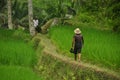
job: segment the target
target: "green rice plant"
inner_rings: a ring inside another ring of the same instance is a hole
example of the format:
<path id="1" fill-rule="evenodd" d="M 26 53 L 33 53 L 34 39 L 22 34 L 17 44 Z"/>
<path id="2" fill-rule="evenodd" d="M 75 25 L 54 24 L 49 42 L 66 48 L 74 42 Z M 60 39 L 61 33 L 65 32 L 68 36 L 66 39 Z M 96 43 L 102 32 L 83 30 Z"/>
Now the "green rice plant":
<path id="1" fill-rule="evenodd" d="M 28 66 L 34 66 L 32 65 L 36 64 L 36 55 L 34 50 L 33 49 L 31 44 L 25 43 L 25 41 L 23 39 L 15 37 L 13 35 L 15 31 L 9 30 L 0 29 L 0 64 L 9 65 L 13 65 Z"/>
<path id="2" fill-rule="evenodd" d="M 0 63 L 5 64 L 12 65 L 10 64 L 17 65 L 29 66 L 34 64 L 34 60 L 36 60 L 35 57 L 35 52 L 32 48 L 32 47 L 28 45 L 23 42 L 19 41 L 13 41 L 15 40 L 11 41 L 5 42 L 3 40 L 2 44 L 0 41 L 1 46 L 0 47 Z"/>
<path id="3" fill-rule="evenodd" d="M 81 29 L 83 37 L 84 37 L 84 41 L 85 43 L 82 50 L 82 60 L 85 61 L 90 62 L 94 64 L 97 64 L 101 66 L 108 67 L 115 70 L 120 71 L 120 44 L 119 46 L 120 42 L 120 34 L 117 34 L 110 31 L 100 30 L 94 28 L 86 27 L 78 27 Z M 69 51 L 72 45 L 72 38 L 74 34 L 74 31 L 75 27 L 67 26 L 61 26 L 63 25 L 59 26 L 51 27 L 50 32 L 50 37 L 54 43 L 58 46 L 60 50 L 58 51 L 63 51 L 64 54 L 68 56 L 72 57 L 73 55 L 69 53 Z"/>
<path id="4" fill-rule="evenodd" d="M 28 34 L 23 31 L 18 30 L 14 31 L 15 30 L 0 29 L 0 80 L 34 80 L 32 79 L 37 80 L 44 80 L 39 76 L 38 76 L 32 71 L 32 67 L 36 64 L 37 60 L 36 52 L 35 51 L 32 46 L 33 46 L 32 44 L 28 43 L 27 44 L 24 40 L 25 38 L 28 39 L 30 38 Z"/>
<path id="5" fill-rule="evenodd" d="M 44 79 L 34 73 L 32 70 L 32 69 L 18 66 L 0 66 L 0 80 L 42 80 Z"/>
<path id="6" fill-rule="evenodd" d="M 57 43 L 57 46 L 65 52 L 68 53 L 70 48 L 72 47 L 72 37 L 74 36 L 70 34 L 74 34 L 73 33 L 72 29 L 75 29 L 71 27 L 71 28 L 64 27 L 64 28 L 60 26 L 56 26 L 58 27 L 53 27 L 50 29 L 50 33 L 49 34 L 51 38 L 54 42 L 56 45 Z M 65 28 L 66 28 L 66 29 L 65 30 Z M 66 30 L 67 29 L 69 30 Z"/>

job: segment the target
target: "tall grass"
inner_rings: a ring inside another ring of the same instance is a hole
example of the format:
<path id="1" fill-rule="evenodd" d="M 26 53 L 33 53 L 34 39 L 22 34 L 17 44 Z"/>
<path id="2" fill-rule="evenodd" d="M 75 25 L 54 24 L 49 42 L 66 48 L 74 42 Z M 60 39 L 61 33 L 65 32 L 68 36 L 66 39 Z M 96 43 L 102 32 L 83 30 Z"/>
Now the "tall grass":
<path id="1" fill-rule="evenodd" d="M 1 64 L 14 65 L 29 66 L 35 65 L 34 64 L 36 59 L 35 58 L 35 51 L 31 48 L 33 47 L 28 46 L 30 45 L 25 44 L 25 42 L 19 40 L 15 41 L 17 40 L 9 40 L 7 41 L 0 41 L 0 46 L 1 44 L 0 49 L 0 62 Z"/>
<path id="2" fill-rule="evenodd" d="M 24 38 L 29 39 L 28 34 L 23 31 L 18 30 L 18 31 L 4 29 L 0 29 L 0 80 L 34 80 L 32 79 L 37 80 L 43 80 L 35 74 L 32 69 L 36 63 L 37 61 L 36 53 L 34 49 L 32 48 L 32 44 L 27 43 L 23 40 L 26 39 Z"/>
<path id="3" fill-rule="evenodd" d="M 0 66 L 0 80 L 43 80 L 43 79 L 36 75 L 30 68 L 26 68 L 18 66 Z"/>
<path id="4" fill-rule="evenodd" d="M 112 68 L 112 69 L 120 71 L 120 44 L 119 46 L 120 42 L 120 34 L 116 34 L 110 31 L 104 31 L 93 28 L 85 27 L 80 27 L 81 30 L 84 38 L 84 42 L 85 42 L 84 46 L 82 50 L 82 60 L 85 61 L 101 65 L 107 67 Z M 52 27 L 50 30 L 50 36 L 51 38 L 54 42 L 60 49 L 60 50 L 64 51 L 64 54 L 69 56 L 73 56 L 73 55 L 69 53 L 69 51 L 71 47 L 72 42 L 72 38 L 74 34 L 74 32 L 73 32 L 75 28 L 76 27 L 66 26 L 55 26 L 57 27 Z"/>
<path id="5" fill-rule="evenodd" d="M 34 65 L 36 58 L 35 51 L 33 50 L 31 45 L 26 43 L 25 42 L 25 41 L 19 38 L 18 39 L 14 37 L 11 36 L 13 36 L 13 32 L 15 31 L 4 30 L 0 30 L 1 31 L 0 38 L 1 38 L 0 41 L 0 64 L 11 65 L 17 65 L 26 66 L 30 66 Z"/>

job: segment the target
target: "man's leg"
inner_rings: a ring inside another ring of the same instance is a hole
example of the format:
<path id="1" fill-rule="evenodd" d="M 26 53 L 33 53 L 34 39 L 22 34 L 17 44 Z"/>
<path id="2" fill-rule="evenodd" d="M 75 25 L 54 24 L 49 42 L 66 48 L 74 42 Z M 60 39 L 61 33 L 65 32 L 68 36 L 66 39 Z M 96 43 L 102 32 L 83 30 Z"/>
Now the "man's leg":
<path id="1" fill-rule="evenodd" d="M 81 53 L 78 53 L 78 61 L 82 60 L 81 59 Z"/>
<path id="2" fill-rule="evenodd" d="M 74 54 L 74 58 L 76 62 L 77 60 L 77 54 Z"/>

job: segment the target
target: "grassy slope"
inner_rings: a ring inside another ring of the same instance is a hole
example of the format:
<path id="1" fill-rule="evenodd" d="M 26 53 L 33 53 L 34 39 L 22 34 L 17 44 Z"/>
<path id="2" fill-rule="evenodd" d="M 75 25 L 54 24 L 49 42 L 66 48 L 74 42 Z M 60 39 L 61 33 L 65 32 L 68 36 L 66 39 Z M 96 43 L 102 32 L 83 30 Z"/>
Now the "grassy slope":
<path id="1" fill-rule="evenodd" d="M 101 65 L 115 70 L 119 71 L 120 65 L 120 57 L 119 59 L 120 55 L 120 44 L 119 46 L 120 40 L 119 42 L 120 38 L 120 35 L 112 33 L 113 32 L 107 31 L 103 31 L 91 28 L 87 28 L 81 27 L 82 33 L 84 37 L 85 42 L 84 47 L 82 51 L 82 60 L 88 62 L 92 62 L 90 63 Z M 69 50 L 71 46 L 72 38 L 74 34 L 73 32 L 75 28 L 76 27 L 64 26 L 58 26 L 56 27 L 52 27 L 50 30 L 50 36 L 51 38 L 54 42 L 60 49 L 64 51 L 63 54 L 64 54 L 71 57 L 71 53 L 70 55 Z"/>
<path id="2" fill-rule="evenodd" d="M 35 51 L 33 50 L 31 45 L 24 42 L 26 41 L 23 40 L 23 36 L 25 37 L 25 35 L 21 35 L 17 35 L 17 33 L 25 34 L 24 32 L 16 31 L 12 31 L 8 30 L 0 29 L 0 76 L 1 80 L 34 80 L 32 79 L 37 80 L 41 80 L 41 78 L 35 75 L 36 74 L 32 71 L 31 67 L 34 66 L 35 62 L 36 62 L 36 58 Z"/>

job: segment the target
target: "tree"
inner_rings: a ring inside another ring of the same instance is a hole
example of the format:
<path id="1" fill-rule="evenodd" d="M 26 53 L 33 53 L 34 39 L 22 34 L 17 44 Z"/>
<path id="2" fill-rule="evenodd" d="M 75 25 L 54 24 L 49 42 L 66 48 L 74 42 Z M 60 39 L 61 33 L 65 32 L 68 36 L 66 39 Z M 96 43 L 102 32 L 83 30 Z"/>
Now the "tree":
<path id="1" fill-rule="evenodd" d="M 35 34 L 35 29 L 33 25 L 33 13 L 32 0 L 28 0 L 28 10 L 29 22 L 29 28 L 31 36 L 34 36 Z"/>
<path id="2" fill-rule="evenodd" d="M 11 7 L 11 0 L 7 0 L 8 12 L 8 27 L 9 29 L 13 29 L 12 20 Z"/>

